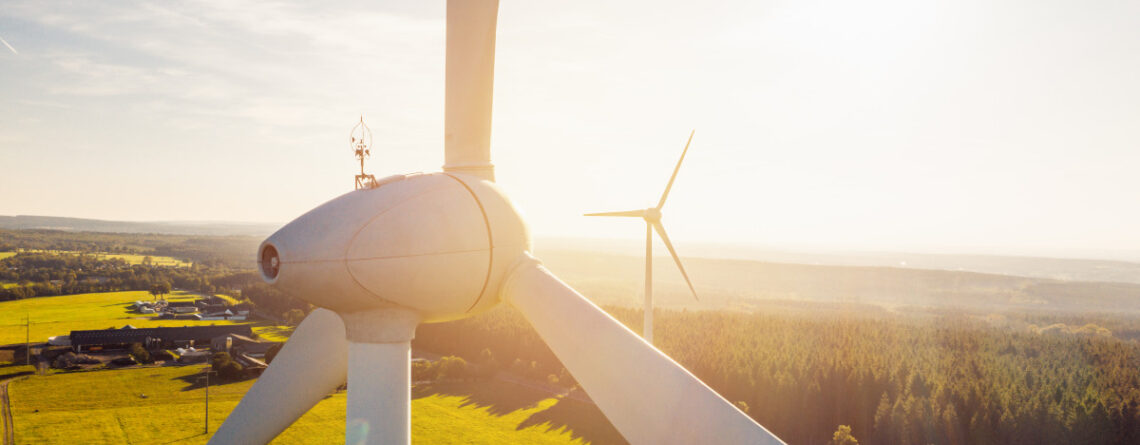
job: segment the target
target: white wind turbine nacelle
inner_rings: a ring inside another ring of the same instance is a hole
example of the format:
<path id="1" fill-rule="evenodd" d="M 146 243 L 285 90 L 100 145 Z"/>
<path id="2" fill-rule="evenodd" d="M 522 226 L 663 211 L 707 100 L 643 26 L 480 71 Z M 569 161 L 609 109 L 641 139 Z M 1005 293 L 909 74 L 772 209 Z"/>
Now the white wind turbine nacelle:
<path id="1" fill-rule="evenodd" d="M 481 312 L 499 303 L 498 287 L 506 271 L 531 245 L 528 230 L 517 212 L 495 184 L 464 174 L 435 173 L 382 178 L 379 188 L 351 192 L 311 210 L 271 235 L 260 247 L 259 268 L 264 279 L 300 299 L 344 314 L 388 307 L 414 309 L 422 322 L 446 321 Z"/>
<path id="2" fill-rule="evenodd" d="M 469 316 L 506 302 L 516 306 L 625 439 L 634 444 L 730 443 L 777 444 L 781 441 L 658 350 L 548 272 L 532 255 L 528 229 L 507 198 L 494 184 L 489 152 L 491 97 L 497 0 L 448 0 L 447 104 L 444 173 L 393 176 L 378 181 L 378 187 L 349 192 L 295 219 L 266 240 L 258 252 L 261 277 L 284 292 L 323 308 L 314 311 L 300 324 L 274 360 L 210 439 L 210 444 L 266 444 L 347 379 L 346 444 L 410 444 L 410 342 L 419 323 L 444 321 Z"/>

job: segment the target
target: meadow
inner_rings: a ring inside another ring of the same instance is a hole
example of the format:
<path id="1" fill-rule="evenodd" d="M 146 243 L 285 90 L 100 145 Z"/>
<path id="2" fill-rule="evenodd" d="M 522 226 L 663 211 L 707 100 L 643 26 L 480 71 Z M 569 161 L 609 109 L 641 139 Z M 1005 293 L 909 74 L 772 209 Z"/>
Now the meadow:
<path id="1" fill-rule="evenodd" d="M 128 305 L 136 301 L 150 301 L 154 298 L 146 291 L 122 291 L 33 298 L 0 302 L 0 344 L 24 343 L 26 336 L 25 322 L 29 316 L 31 321 L 30 336 L 32 342 L 46 342 L 50 336 L 66 335 L 72 330 L 118 328 L 128 324 L 139 328 L 150 327 L 181 326 L 200 323 L 221 324 L 241 324 L 247 322 L 221 321 L 202 322 L 181 320 L 156 320 L 153 315 L 130 312 Z M 283 342 L 292 328 L 254 322 L 254 332 L 269 340 Z M 198 297 L 194 294 L 175 290 L 165 298 L 169 300 L 191 300 Z"/>
<path id="2" fill-rule="evenodd" d="M 31 375 L 10 384 L 16 443 L 73 443 L 76 437 L 82 437 L 84 443 L 185 444 L 205 443 L 210 436 L 202 433 L 205 391 L 198 379 L 203 365 L 72 372 L 51 371 L 46 375 Z M 623 443 L 622 439 L 595 406 L 500 381 L 480 381 L 417 386 L 413 390 L 413 438 L 424 443 L 500 443 L 515 442 L 541 444 L 594 443 Z M 0 344 L 23 343 L 25 336 L 25 314 L 32 318 L 31 339 L 36 342 L 77 329 L 99 329 L 130 324 L 137 327 L 180 326 L 195 322 L 176 320 L 159 320 L 129 311 L 127 305 L 137 300 L 152 300 L 152 296 L 142 290 L 31 298 L 0 303 Z M 345 430 L 345 395 L 341 391 L 326 398 L 273 442 L 281 444 L 332 443 L 343 441 Z M 210 386 L 210 434 L 218 427 L 252 384 L 253 380 Z M 284 342 L 292 327 L 255 324 L 254 331 L 263 338 Z M 175 290 L 168 300 L 187 300 L 197 298 L 195 294 Z M 5 366 L 4 371 L 29 371 L 31 367 Z"/>
<path id="3" fill-rule="evenodd" d="M 63 373 L 28 377 L 10 385 L 16 443 L 73 443 L 76 437 L 84 437 L 84 443 L 180 444 L 204 444 L 209 436 L 203 433 L 205 388 L 198 381 L 201 366 L 188 366 Z M 420 443 L 496 444 L 501 443 L 555 444 L 582 443 L 623 443 L 621 437 L 594 406 L 569 399 L 560 399 L 539 391 L 496 381 L 439 384 L 414 387 L 412 409 L 413 441 Z M 336 392 L 325 399 L 271 443 L 280 444 L 336 443 L 344 441 L 346 400 L 344 392 Z M 214 432 L 254 381 L 210 385 L 210 434 Z"/>
<path id="4" fill-rule="evenodd" d="M 148 256 L 152 265 L 158 266 L 189 267 L 192 263 L 167 256 L 123 253 L 88 252 L 82 251 L 55 250 L 28 249 L 21 251 L 26 252 L 61 254 L 80 255 L 78 254 L 92 255 L 103 260 L 120 259 L 131 265 L 136 265 L 143 264 Z M 0 252 L 0 260 L 16 255 L 19 252 Z"/>

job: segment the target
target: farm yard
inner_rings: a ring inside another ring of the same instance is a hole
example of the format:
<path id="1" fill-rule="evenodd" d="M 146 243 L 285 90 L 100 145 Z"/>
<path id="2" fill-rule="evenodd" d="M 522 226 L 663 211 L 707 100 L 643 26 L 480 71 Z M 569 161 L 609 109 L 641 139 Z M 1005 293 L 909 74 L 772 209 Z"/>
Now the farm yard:
<path id="1" fill-rule="evenodd" d="M 146 291 L 123 291 L 34 298 L 0 302 L 0 344 L 24 343 L 25 339 L 25 319 L 31 319 L 30 338 L 33 343 L 43 343 L 51 336 L 66 335 L 73 330 L 90 330 L 122 327 L 127 324 L 140 328 L 181 326 L 199 324 L 239 324 L 244 322 L 221 320 L 207 322 L 180 320 L 160 320 L 152 315 L 141 314 L 130 311 L 128 306 L 136 301 L 151 301 L 153 297 Z M 271 341 L 283 341 L 292 328 L 266 323 L 253 323 L 253 331 Z M 188 301 L 198 298 L 196 294 L 180 291 L 174 291 L 166 297 L 168 301 Z"/>

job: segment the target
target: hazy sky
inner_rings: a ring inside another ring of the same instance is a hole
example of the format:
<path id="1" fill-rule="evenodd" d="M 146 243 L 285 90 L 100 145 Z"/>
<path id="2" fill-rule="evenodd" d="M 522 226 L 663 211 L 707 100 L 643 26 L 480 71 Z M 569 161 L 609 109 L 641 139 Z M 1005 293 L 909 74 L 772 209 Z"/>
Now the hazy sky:
<path id="1" fill-rule="evenodd" d="M 498 178 L 540 236 L 642 237 L 645 229 L 637 221 L 584 218 L 582 212 L 646 207 L 656 201 L 691 128 L 698 130 L 666 211 L 666 225 L 678 244 L 697 241 L 833 248 L 980 251 L 1140 250 L 1140 174 L 1140 1 L 649 1 L 503 1 L 500 10 L 493 145 Z M 54 2 L 5 0 L 0 9 L 0 168 L 0 214 L 34 214 L 134 220 L 217 220 L 283 222 L 350 189 L 355 167 L 346 137 L 360 112 L 374 130 L 376 146 L 368 168 L 376 174 L 438 170 L 442 163 L 444 0 L 323 5 L 244 2 Z"/>

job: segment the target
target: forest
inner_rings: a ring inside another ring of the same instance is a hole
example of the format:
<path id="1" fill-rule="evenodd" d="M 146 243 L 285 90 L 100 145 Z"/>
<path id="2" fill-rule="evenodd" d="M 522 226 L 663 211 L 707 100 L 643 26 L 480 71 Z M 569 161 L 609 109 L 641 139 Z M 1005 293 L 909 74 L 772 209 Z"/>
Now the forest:
<path id="1" fill-rule="evenodd" d="M 1135 341 L 1118 339 L 1100 325 L 1066 326 L 1007 323 L 1008 317 L 957 311 L 858 314 L 835 309 L 774 313 L 658 310 L 655 314 L 657 346 L 725 397 L 789 443 L 826 443 L 839 425 L 847 425 L 861 444 L 1133 444 L 1140 440 L 1140 345 Z M 487 348 L 500 363 L 529 362 L 542 372 L 558 376 L 563 367 L 521 315 L 510 308 L 502 307 L 470 319 L 420 326 L 413 345 L 439 354 L 452 354 L 477 362 Z M 640 331 L 641 311 L 611 306 L 606 310 L 635 331 Z M 1136 321 L 1115 321 L 1135 327 Z"/>

